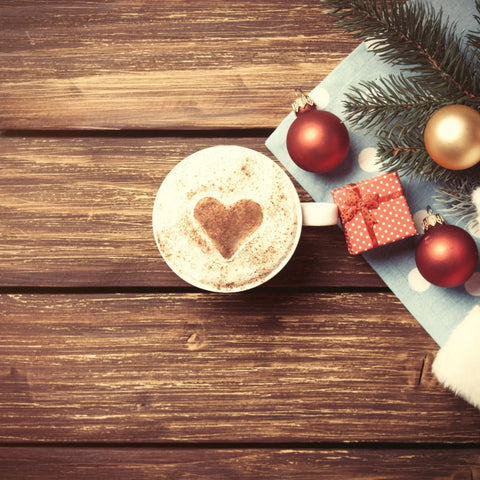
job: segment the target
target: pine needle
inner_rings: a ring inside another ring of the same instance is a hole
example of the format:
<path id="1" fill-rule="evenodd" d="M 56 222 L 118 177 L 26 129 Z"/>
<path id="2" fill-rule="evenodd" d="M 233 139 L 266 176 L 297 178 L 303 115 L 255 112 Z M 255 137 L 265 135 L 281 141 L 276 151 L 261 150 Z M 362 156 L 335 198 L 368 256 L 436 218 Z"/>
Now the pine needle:
<path id="1" fill-rule="evenodd" d="M 444 22 L 442 10 L 435 11 L 429 3 L 413 2 L 404 3 L 399 0 L 378 0 L 321 0 L 330 8 L 329 13 L 337 20 L 337 24 L 355 37 L 372 42 L 371 47 L 378 56 L 388 63 L 404 66 L 408 71 L 427 76 L 429 84 L 440 86 L 444 84 L 454 91 L 458 91 L 475 101 L 480 102 L 480 93 L 477 85 L 473 82 L 468 53 L 464 49 L 457 34 L 455 24 Z"/>
<path id="2" fill-rule="evenodd" d="M 419 81 L 417 77 L 408 77 L 401 75 L 389 75 L 376 81 L 370 81 L 360 82 L 358 86 L 354 86 L 346 93 L 344 103 L 347 119 L 355 129 L 364 129 L 368 132 L 379 130 L 388 130 L 400 132 L 407 135 L 414 129 L 425 124 L 437 109 L 451 103 L 450 99 L 446 101 L 443 96 L 431 91 Z M 461 102 L 462 96 L 458 96 L 456 100 Z"/>
<path id="3" fill-rule="evenodd" d="M 345 96 L 344 105 L 346 118 L 351 127 L 375 133 L 378 139 L 377 156 L 382 170 L 437 183 L 439 201 L 445 206 L 449 205 L 453 213 L 472 218 L 477 212 L 471 201 L 471 192 L 480 185 L 480 164 L 463 171 L 448 170 L 440 166 L 431 159 L 424 145 L 423 134 L 426 124 L 436 110 L 449 104 L 464 104 L 480 111 L 480 0 L 475 0 L 478 14 L 474 16 L 479 26 L 477 31 L 469 32 L 463 40 L 456 32 L 456 26 L 444 17 L 442 10 L 436 11 L 429 3 L 398 0 L 322 0 L 339 26 L 355 37 L 370 42 L 370 49 L 384 61 L 400 67 L 402 73 L 388 75 L 375 81 L 364 81 L 350 88 Z"/>
<path id="4" fill-rule="evenodd" d="M 467 221 L 469 227 L 473 229 L 478 227 L 477 222 L 478 211 L 472 201 L 472 194 L 475 189 L 480 186 L 480 180 L 477 179 L 477 182 L 466 182 L 465 179 L 458 179 L 446 185 L 438 187 L 437 194 L 434 199 L 439 207 L 443 211 L 461 219 Z"/>

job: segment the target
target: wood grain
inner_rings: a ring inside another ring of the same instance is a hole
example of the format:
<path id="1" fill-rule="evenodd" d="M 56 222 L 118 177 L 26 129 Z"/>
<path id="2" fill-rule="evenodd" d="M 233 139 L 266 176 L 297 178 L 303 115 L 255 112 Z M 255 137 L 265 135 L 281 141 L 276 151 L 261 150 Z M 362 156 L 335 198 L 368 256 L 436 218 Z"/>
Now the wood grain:
<path id="1" fill-rule="evenodd" d="M 293 0 L 287 4 L 282 0 L 214 0 L 145 2 L 137 0 L 82 2 L 39 0 L 9 0 L 1 3 L 0 12 L 0 100 L 2 107 L 0 129 L 28 128 L 41 129 L 149 128 L 168 129 L 275 127 L 289 111 L 295 87 L 301 87 L 308 91 L 319 83 L 358 43 L 335 28 L 318 0 Z"/>
<path id="2" fill-rule="evenodd" d="M 240 144 L 270 155 L 263 142 L 289 111 L 295 86 L 310 91 L 358 44 L 335 27 L 319 0 L 163 0 L 108 0 L 76 2 L 61 0 L 7 0 L 0 3 L 0 131 L 0 160 L 0 476 L 1 480 L 196 478 L 221 479 L 444 479 L 480 479 L 480 412 L 439 385 L 430 370 L 438 347 L 360 256 L 349 256 L 339 228 L 305 229 L 294 259 L 266 288 L 233 295 L 206 294 L 190 289 L 169 270 L 157 252 L 151 229 L 152 202 L 163 178 L 178 161 L 198 149 L 218 144 Z M 302 202 L 309 196 L 296 184 Z"/>
<path id="3" fill-rule="evenodd" d="M 242 450 L 202 448 L 165 449 L 151 448 L 136 449 L 114 448 L 0 448 L 0 466 L 3 480 L 37 480 L 41 478 L 70 479 L 123 480 L 203 478 L 213 480 L 230 480 L 234 479 L 253 480 L 264 478 L 275 480 L 343 480 L 347 479 L 358 480 L 414 480 L 437 479 L 477 480 L 480 475 L 480 450 L 471 448 L 462 450 L 442 449 L 412 449 L 406 448 L 391 450 L 381 448 L 371 449 L 346 447 L 341 449 L 255 449 L 247 448 Z"/>
<path id="4" fill-rule="evenodd" d="M 159 137 L 58 136 L 48 137 L 0 136 L 0 286 L 142 286 L 165 287 L 187 285 L 172 273 L 159 254 L 152 234 L 151 217 L 155 195 L 164 177 L 178 161 L 197 150 L 218 144 L 238 144 L 261 151 L 272 158 L 265 146 L 263 137 L 212 138 L 171 136 Z M 271 282 L 269 286 L 289 286 L 294 278 L 297 286 L 385 286 L 361 257 L 348 255 L 343 235 L 337 227 L 305 229 L 295 256 L 285 270 Z M 297 185 L 300 198 L 307 202 L 310 197 Z"/>
<path id="5" fill-rule="evenodd" d="M 437 346 L 392 294 L 335 294 L 252 292 L 228 295 L 202 294 L 32 295 L 1 295 L 0 352 L 0 441 L 7 442 L 97 442 L 355 442 L 468 443 L 480 441 L 480 412 L 442 388 L 434 379 L 429 368 Z"/>

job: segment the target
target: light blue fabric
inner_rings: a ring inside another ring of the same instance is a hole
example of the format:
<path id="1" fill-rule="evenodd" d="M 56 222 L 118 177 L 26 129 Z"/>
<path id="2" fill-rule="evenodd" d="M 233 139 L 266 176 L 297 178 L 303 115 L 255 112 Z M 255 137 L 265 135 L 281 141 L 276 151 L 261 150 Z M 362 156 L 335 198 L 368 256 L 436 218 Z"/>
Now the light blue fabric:
<path id="1" fill-rule="evenodd" d="M 476 294 L 469 293 L 464 286 L 448 289 L 437 287 L 432 285 L 422 292 L 411 287 L 407 277 L 416 266 L 414 257 L 415 247 L 421 235 L 374 249 L 363 254 L 366 260 L 418 321 L 440 346 L 444 344 L 453 328 L 459 323 L 480 299 Z M 357 158 L 364 149 L 376 146 L 375 136 L 349 128 L 351 143 L 349 158 L 334 171 L 326 174 L 312 174 L 301 169 L 294 164 L 286 150 L 286 134 L 295 117 L 292 111 L 265 142 L 268 148 L 312 197 L 315 201 L 333 202 L 330 191 L 341 186 L 381 174 L 381 172 L 366 171 L 360 168 Z M 327 77 L 311 93 L 314 98 L 326 89 L 330 101 L 324 108 L 344 119 L 343 99 L 350 86 L 358 85 L 361 80 L 373 80 L 395 71 L 394 67 L 383 62 L 366 48 L 366 44 L 361 44 Z M 444 18 L 457 25 L 457 31 L 461 34 L 469 30 L 477 30 L 478 25 L 473 16 L 476 12 L 474 0 L 437 0 L 432 4 L 436 10 L 442 8 Z M 434 185 L 423 183 L 400 177 L 412 215 L 430 205 L 434 206 Z M 448 223 L 466 227 L 455 219 L 444 215 Z M 292 97 L 296 86 L 292 85 Z"/>

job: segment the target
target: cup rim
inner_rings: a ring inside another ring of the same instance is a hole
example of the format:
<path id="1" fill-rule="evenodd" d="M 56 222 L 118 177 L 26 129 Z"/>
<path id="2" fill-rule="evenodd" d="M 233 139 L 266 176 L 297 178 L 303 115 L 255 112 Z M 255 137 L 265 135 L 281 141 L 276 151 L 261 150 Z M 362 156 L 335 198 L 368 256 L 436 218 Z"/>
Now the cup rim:
<path id="1" fill-rule="evenodd" d="M 198 150 L 190 154 L 175 165 L 167 174 L 162 181 L 157 191 L 153 207 L 152 216 L 152 225 L 155 242 L 160 253 L 163 259 L 171 270 L 180 278 L 189 284 L 200 289 L 216 293 L 235 293 L 250 290 L 266 283 L 279 273 L 288 263 L 296 250 L 301 237 L 302 227 L 303 227 L 301 202 L 295 187 L 292 181 L 284 170 L 273 160 L 264 154 L 250 148 L 237 145 L 216 145 Z M 225 150 L 234 151 L 239 155 L 247 155 L 263 161 L 268 161 L 276 169 L 281 172 L 281 175 L 287 180 L 286 184 L 293 194 L 292 197 L 295 201 L 295 205 L 297 225 L 294 239 L 291 245 L 289 252 L 285 254 L 281 262 L 270 272 L 265 276 L 257 280 L 233 287 L 224 288 L 201 282 L 189 274 L 184 272 L 180 272 L 175 263 L 168 258 L 163 252 L 156 233 L 159 220 L 156 214 L 158 204 L 160 200 L 162 187 L 169 176 L 174 175 L 175 170 L 185 163 L 194 161 L 196 157 L 202 157 L 207 154 L 217 152 L 221 152 Z"/>

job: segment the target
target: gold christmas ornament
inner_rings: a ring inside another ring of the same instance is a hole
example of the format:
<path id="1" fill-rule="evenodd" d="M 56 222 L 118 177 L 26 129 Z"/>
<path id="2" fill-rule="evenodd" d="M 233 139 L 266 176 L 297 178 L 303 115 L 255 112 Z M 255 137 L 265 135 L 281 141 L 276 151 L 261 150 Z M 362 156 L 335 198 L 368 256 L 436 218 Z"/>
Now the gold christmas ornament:
<path id="1" fill-rule="evenodd" d="M 463 170 L 471 167 L 480 161 L 480 113 L 472 108 L 464 105 L 450 105 L 440 109 L 434 113 L 427 123 L 424 134 L 424 140 L 427 151 L 433 160 L 442 167 L 453 170 Z"/>

